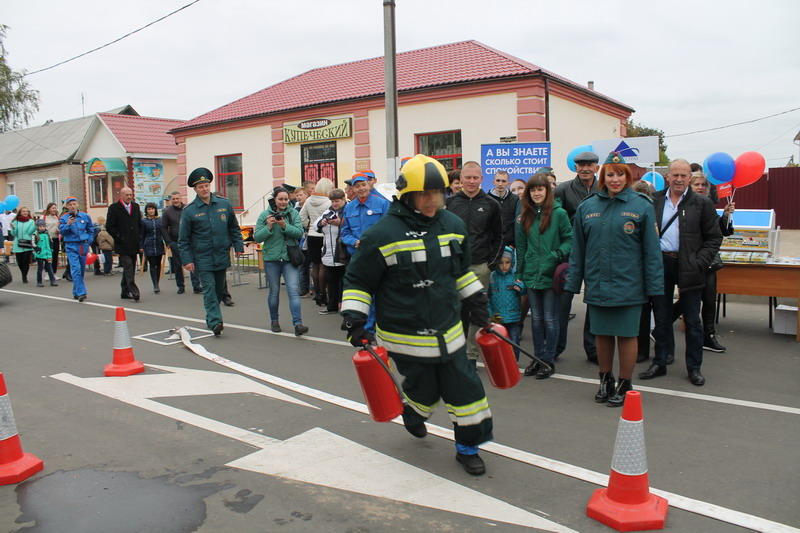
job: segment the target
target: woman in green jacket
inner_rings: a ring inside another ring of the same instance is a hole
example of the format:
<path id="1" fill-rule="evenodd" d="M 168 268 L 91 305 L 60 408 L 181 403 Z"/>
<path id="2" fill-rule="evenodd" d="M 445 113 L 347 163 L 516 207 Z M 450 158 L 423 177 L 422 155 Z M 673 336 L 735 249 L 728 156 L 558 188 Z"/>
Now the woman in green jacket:
<path id="1" fill-rule="evenodd" d="M 637 356 L 637 338 L 642 305 L 652 296 L 663 294 L 663 263 L 656 223 L 656 215 L 650 199 L 632 190 L 633 178 L 629 167 L 618 153 L 612 152 L 600 170 L 597 193 L 588 197 L 579 205 L 574 218 L 574 248 L 570 257 L 570 266 L 565 291 L 578 294 L 584 281 L 586 285 L 584 297 L 590 319 L 591 334 L 595 334 L 600 374 L 600 388 L 594 400 L 612 407 L 623 406 L 626 392 L 632 390 L 631 379 Z M 619 351 L 619 382 L 616 387 L 612 371 L 616 343 Z"/>
<path id="2" fill-rule="evenodd" d="M 572 231 L 566 210 L 554 205 L 554 197 L 548 176 L 544 174 L 535 174 L 528 181 L 522 196 L 522 211 L 517 229 L 517 278 L 527 286 L 532 318 L 532 327 L 534 354 L 550 366 L 531 363 L 525 370 L 525 376 L 535 375 L 537 379 L 546 379 L 554 373 L 555 346 L 559 335 L 559 298 L 553 287 L 553 277 L 556 267 L 570 255 L 572 243 Z"/>
<path id="3" fill-rule="evenodd" d="M 23 283 L 28 283 L 27 276 L 32 262 L 33 250 L 32 238 L 36 230 L 36 225 L 31 216 L 30 208 L 25 207 L 21 207 L 18 211 L 16 218 L 11 222 L 11 234 L 14 238 L 12 252 L 15 254 L 17 263 L 20 270 Z"/>
<path id="4" fill-rule="evenodd" d="M 303 234 L 303 230 L 298 211 L 289 205 L 289 193 L 281 187 L 277 187 L 269 207 L 258 218 L 254 234 L 254 241 L 263 243 L 263 260 L 269 285 L 268 306 L 271 322 L 271 330 L 276 333 L 281 331 L 278 312 L 281 274 L 283 275 L 289 300 L 289 304 L 295 335 L 300 336 L 307 332 L 308 328 L 302 324 L 299 290 L 299 270 L 290 260 L 287 246 L 296 245 Z"/>

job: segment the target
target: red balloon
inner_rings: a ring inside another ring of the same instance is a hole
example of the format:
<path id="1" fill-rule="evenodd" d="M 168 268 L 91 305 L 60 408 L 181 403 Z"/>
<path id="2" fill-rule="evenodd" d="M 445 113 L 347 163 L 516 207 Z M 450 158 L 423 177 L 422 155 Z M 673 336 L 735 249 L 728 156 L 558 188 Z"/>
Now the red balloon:
<path id="1" fill-rule="evenodd" d="M 753 184 L 761 178 L 764 172 L 766 164 L 763 156 L 757 152 L 752 151 L 741 154 L 735 161 L 735 173 L 732 182 L 735 188 L 740 188 Z"/>
<path id="2" fill-rule="evenodd" d="M 86 264 L 88 265 L 92 265 L 97 259 L 97 255 L 91 252 L 88 252 L 86 256 Z"/>

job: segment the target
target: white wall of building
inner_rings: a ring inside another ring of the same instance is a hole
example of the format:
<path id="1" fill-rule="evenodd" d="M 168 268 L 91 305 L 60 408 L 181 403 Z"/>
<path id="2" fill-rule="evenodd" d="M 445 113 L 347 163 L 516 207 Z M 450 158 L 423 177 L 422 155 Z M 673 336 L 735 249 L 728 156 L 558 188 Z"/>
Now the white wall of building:
<path id="1" fill-rule="evenodd" d="M 570 151 L 579 146 L 591 144 L 592 140 L 620 137 L 620 122 L 619 118 L 583 106 L 568 100 L 550 95 L 550 137 L 552 145 L 552 157 L 553 167 L 559 183 L 573 179 L 576 174 L 568 169 L 566 158 Z"/>
<path id="2" fill-rule="evenodd" d="M 272 151 L 271 128 L 267 126 L 260 126 L 205 135 L 189 137 L 186 141 L 186 161 L 187 175 L 197 167 L 206 167 L 216 175 L 215 157 L 242 153 L 243 191 L 243 199 L 244 209 L 251 209 L 244 219 L 245 224 L 254 224 L 262 210 L 260 199 L 272 189 Z M 193 189 L 188 188 L 188 200 L 192 201 L 195 197 Z"/>
<path id="3" fill-rule="evenodd" d="M 416 135 L 444 131 L 461 130 L 463 161 L 480 160 L 480 144 L 498 143 L 502 136 L 513 136 L 517 134 L 516 111 L 517 93 L 504 93 L 401 106 L 398 111 L 398 141 L 400 158 L 414 156 L 416 148 Z M 384 109 L 370 111 L 369 116 L 372 168 L 380 179 L 386 176 L 385 117 Z"/>

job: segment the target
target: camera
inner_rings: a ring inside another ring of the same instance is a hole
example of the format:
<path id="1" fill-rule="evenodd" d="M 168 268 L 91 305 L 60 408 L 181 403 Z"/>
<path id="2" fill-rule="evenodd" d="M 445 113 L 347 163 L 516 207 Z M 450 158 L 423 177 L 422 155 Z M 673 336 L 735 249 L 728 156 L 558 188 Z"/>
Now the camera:
<path id="1" fill-rule="evenodd" d="M 284 216 L 282 213 L 274 213 L 273 216 L 274 220 L 277 221 L 283 220 Z"/>

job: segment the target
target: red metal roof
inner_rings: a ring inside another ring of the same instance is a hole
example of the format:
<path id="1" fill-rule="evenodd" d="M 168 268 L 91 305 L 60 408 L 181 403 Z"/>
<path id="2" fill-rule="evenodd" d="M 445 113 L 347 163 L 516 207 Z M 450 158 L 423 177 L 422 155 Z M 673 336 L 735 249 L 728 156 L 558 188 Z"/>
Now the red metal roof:
<path id="1" fill-rule="evenodd" d="M 149 117 L 99 113 L 98 115 L 122 145 L 125 151 L 129 153 L 146 154 L 177 154 L 177 146 L 175 142 L 175 138 L 166 132 L 180 126 L 186 122 L 181 120 Z"/>
<path id="2" fill-rule="evenodd" d="M 321 104 L 384 94 L 384 57 L 369 59 L 314 69 L 269 87 L 183 123 L 177 130 L 183 130 L 199 126 L 244 119 Z M 575 88 L 632 111 L 630 107 L 530 63 L 494 49 L 474 40 L 469 40 L 397 54 L 398 92 L 459 83 L 534 74 L 543 74 Z"/>

